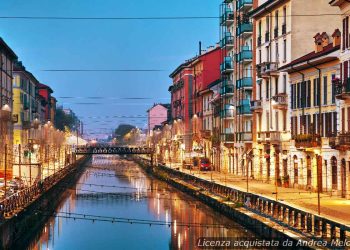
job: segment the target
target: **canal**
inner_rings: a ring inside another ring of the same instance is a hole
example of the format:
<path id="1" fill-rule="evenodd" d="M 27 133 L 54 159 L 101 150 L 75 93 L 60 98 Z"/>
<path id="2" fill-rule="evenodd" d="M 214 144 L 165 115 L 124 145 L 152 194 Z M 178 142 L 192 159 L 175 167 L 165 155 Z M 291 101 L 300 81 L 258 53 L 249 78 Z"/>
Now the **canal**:
<path id="1" fill-rule="evenodd" d="M 234 237 L 253 236 L 253 234 L 233 221 L 221 215 L 202 203 L 156 179 L 149 176 L 136 164 L 118 156 L 94 156 L 91 163 L 87 165 L 80 179 L 74 187 L 65 191 L 63 200 L 57 208 L 55 213 L 38 232 L 34 232 L 33 237 L 27 249 L 150 249 L 194 249 L 198 237 Z"/>

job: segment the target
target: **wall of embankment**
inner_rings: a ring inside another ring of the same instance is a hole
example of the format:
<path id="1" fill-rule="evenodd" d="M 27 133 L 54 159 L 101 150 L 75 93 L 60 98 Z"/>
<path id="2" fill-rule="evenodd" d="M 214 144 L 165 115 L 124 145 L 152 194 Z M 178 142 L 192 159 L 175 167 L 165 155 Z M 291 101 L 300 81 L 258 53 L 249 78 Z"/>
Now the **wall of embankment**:
<path id="1" fill-rule="evenodd" d="M 53 214 L 58 205 L 65 199 L 65 194 L 68 195 L 65 191 L 77 182 L 83 172 L 85 164 L 91 160 L 91 156 L 85 156 L 74 163 L 61 170 L 61 173 L 57 172 L 57 176 L 59 179 L 55 180 L 51 179 L 45 180 L 43 185 L 40 186 L 43 191 L 42 193 L 39 192 L 34 198 L 29 200 L 27 204 L 12 209 L 15 209 L 7 213 L 6 217 L 2 219 L 0 226 L 0 249 L 24 249 L 30 242 L 45 223 L 49 217 Z M 46 181 L 52 184 L 45 183 Z"/>

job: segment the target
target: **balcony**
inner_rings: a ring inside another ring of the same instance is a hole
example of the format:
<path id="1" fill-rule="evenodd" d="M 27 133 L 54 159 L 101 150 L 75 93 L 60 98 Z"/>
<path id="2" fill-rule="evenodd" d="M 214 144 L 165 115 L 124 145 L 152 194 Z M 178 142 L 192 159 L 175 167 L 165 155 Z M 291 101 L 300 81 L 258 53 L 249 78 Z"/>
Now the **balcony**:
<path id="1" fill-rule="evenodd" d="M 221 118 L 228 119 L 233 119 L 235 114 L 234 111 L 233 106 L 228 104 L 226 104 L 224 108 L 225 109 L 221 111 Z"/>
<path id="2" fill-rule="evenodd" d="M 237 114 L 242 115 L 251 115 L 252 113 L 250 107 L 250 100 L 248 99 L 242 99 L 244 100 L 240 100 L 239 106 L 237 108 Z"/>
<path id="3" fill-rule="evenodd" d="M 251 142 L 252 140 L 252 133 L 250 132 L 239 132 L 241 133 L 236 133 L 236 141 L 239 142 Z"/>
<path id="4" fill-rule="evenodd" d="M 321 144 L 321 139 L 319 135 L 311 134 L 297 134 L 299 135 L 295 135 L 293 138 L 295 141 L 295 147 L 300 148 L 306 148 L 319 147 Z"/>
<path id="5" fill-rule="evenodd" d="M 288 107 L 288 103 L 287 94 L 285 93 L 280 93 L 272 97 L 272 104 L 273 108 L 281 110 L 286 110 Z"/>
<path id="6" fill-rule="evenodd" d="M 350 146 L 350 132 L 342 132 L 344 133 L 339 133 L 336 139 L 335 146 L 336 144 L 336 148 L 345 150 L 349 150 Z"/>
<path id="7" fill-rule="evenodd" d="M 233 23 L 234 19 L 234 15 L 232 10 L 227 6 L 224 7 L 224 12 L 221 17 L 220 20 L 221 25 L 231 25 Z"/>
<path id="8" fill-rule="evenodd" d="M 234 86 L 232 82 L 233 81 L 224 80 L 223 82 L 223 86 L 221 88 L 220 93 L 221 95 L 232 96 L 234 93 Z"/>
<path id="9" fill-rule="evenodd" d="M 252 77 L 243 77 L 243 78 L 236 81 L 236 84 L 238 89 L 243 88 L 251 88 L 252 86 Z"/>
<path id="10" fill-rule="evenodd" d="M 220 46 L 223 48 L 225 48 L 229 49 L 233 48 L 234 42 L 233 36 L 232 36 L 230 32 L 226 32 L 224 36 L 220 42 Z"/>
<path id="11" fill-rule="evenodd" d="M 211 137 L 211 131 L 209 130 L 203 130 L 199 131 L 201 132 L 201 137 L 205 139 L 210 139 Z"/>
<path id="12" fill-rule="evenodd" d="M 344 100 L 346 103 L 350 103 L 350 78 L 346 78 L 346 79 L 342 81 L 338 78 L 334 78 L 333 82 L 335 89 L 336 94 L 336 98 L 340 100 Z"/>
<path id="13" fill-rule="evenodd" d="M 278 27 L 275 27 L 274 30 L 274 38 L 277 38 L 279 36 L 279 32 Z"/>
<path id="14" fill-rule="evenodd" d="M 279 74 L 278 67 L 278 63 L 274 62 L 265 62 L 260 65 L 259 70 L 260 71 L 259 73 L 263 78 L 267 78 L 271 76 L 278 76 Z"/>
<path id="15" fill-rule="evenodd" d="M 263 111 L 262 102 L 261 100 L 254 100 L 252 101 L 251 102 L 251 107 L 250 107 L 253 112 L 260 113 Z"/>
<path id="16" fill-rule="evenodd" d="M 245 22 L 247 23 L 242 23 L 238 24 L 238 26 L 236 30 L 237 37 L 238 36 L 242 36 L 240 35 L 244 36 L 251 35 L 253 30 L 253 26 L 251 22 Z"/>
<path id="17" fill-rule="evenodd" d="M 275 144 L 276 145 L 280 144 L 281 142 L 285 142 L 290 140 L 290 136 L 287 132 L 277 131 L 265 131 L 261 132 L 257 132 L 258 136 L 257 138 L 259 142 Z"/>
<path id="18" fill-rule="evenodd" d="M 224 58 L 224 61 L 220 66 L 221 73 L 226 74 L 231 74 L 229 73 L 233 72 L 233 62 L 231 57 L 228 56 Z"/>
<path id="19" fill-rule="evenodd" d="M 237 3 L 236 7 L 238 11 L 239 10 L 242 11 L 246 11 L 250 9 L 252 7 L 253 1 L 254 0 L 238 0 Z"/>
<path id="20" fill-rule="evenodd" d="M 248 46 L 242 46 L 241 51 L 240 53 L 236 54 L 236 61 L 239 62 L 251 62 L 252 60 L 252 51 L 250 47 Z"/>

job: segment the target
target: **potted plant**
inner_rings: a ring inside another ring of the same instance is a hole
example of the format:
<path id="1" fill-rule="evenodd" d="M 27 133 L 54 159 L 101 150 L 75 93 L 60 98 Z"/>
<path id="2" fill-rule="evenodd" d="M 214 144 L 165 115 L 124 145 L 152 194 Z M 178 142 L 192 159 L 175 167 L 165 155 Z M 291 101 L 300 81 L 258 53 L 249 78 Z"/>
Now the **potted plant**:
<path id="1" fill-rule="evenodd" d="M 283 177 L 283 181 L 284 187 L 288 188 L 289 186 L 289 175 L 287 175 Z"/>

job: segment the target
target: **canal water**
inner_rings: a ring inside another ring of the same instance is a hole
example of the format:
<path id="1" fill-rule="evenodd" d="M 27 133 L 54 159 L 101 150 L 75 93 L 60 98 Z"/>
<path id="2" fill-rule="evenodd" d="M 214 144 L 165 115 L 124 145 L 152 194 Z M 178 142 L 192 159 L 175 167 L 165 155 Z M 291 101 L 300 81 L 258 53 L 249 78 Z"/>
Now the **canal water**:
<path id="1" fill-rule="evenodd" d="M 92 163 L 86 167 L 82 176 L 74 188 L 67 190 L 64 195 L 65 199 L 61 203 L 55 213 L 35 235 L 27 249 L 53 249 L 58 250 L 85 249 L 195 249 L 196 243 L 199 237 L 238 237 L 253 236 L 253 234 L 233 221 L 221 215 L 202 203 L 160 181 L 146 175 L 139 166 L 133 162 L 118 156 L 94 156 Z"/>

